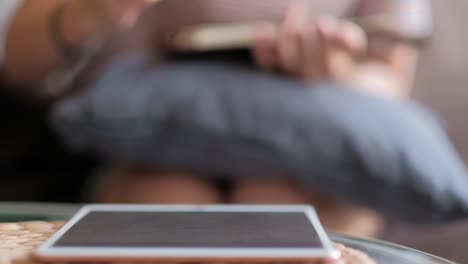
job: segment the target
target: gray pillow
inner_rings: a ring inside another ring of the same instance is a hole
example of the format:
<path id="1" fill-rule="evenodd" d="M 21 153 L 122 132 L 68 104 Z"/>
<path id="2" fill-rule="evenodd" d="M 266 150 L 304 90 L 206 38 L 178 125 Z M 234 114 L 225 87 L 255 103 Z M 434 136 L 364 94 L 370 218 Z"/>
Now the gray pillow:
<path id="1" fill-rule="evenodd" d="M 258 175 L 267 176 L 281 172 L 292 177 L 312 190 L 318 188 L 338 197 L 376 209 L 383 213 L 420 223 L 434 223 L 459 219 L 468 215 L 468 178 L 464 167 L 439 124 L 428 111 L 411 101 L 391 101 L 350 90 L 332 83 L 323 83 L 309 86 L 299 81 L 273 74 L 259 72 L 240 64 L 211 61 L 181 61 L 149 67 L 144 55 L 132 54 L 120 58 L 104 71 L 96 82 L 80 93 L 58 102 L 51 112 L 52 123 L 58 134 L 75 150 L 93 152 L 111 160 L 158 166 L 177 166 L 213 173 L 221 173 L 235 177 Z"/>

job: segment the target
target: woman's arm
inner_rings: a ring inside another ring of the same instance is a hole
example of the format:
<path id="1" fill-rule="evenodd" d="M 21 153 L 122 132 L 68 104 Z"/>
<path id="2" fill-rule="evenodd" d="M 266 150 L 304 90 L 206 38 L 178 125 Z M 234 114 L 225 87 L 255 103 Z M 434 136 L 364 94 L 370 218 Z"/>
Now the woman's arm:
<path id="1" fill-rule="evenodd" d="M 392 97 L 407 97 L 410 93 L 418 60 L 419 51 L 421 42 L 430 37 L 432 30 L 432 15 L 431 0 L 383 0 L 379 1 L 371 0 L 361 0 L 356 15 L 358 17 L 374 17 L 381 20 L 381 28 L 374 27 L 375 31 L 370 31 L 367 33 L 368 41 L 368 58 L 366 62 L 362 64 L 357 68 L 350 81 L 358 86 L 373 92 Z"/>
<path id="2" fill-rule="evenodd" d="M 12 83 L 33 89 L 37 89 L 37 84 L 50 72 L 60 67 L 73 63 L 60 52 L 52 37 L 51 22 L 51 17 L 58 7 L 65 0 L 24 0 L 12 22 L 6 38 L 4 71 L 6 79 Z M 147 0 L 70 0 L 64 5 L 57 23 L 57 28 L 61 37 L 68 46 L 78 48 L 87 41 L 110 30 L 120 30 L 133 25 L 141 12 L 146 5 L 155 1 Z M 28 91 L 33 93 L 36 91 Z"/>

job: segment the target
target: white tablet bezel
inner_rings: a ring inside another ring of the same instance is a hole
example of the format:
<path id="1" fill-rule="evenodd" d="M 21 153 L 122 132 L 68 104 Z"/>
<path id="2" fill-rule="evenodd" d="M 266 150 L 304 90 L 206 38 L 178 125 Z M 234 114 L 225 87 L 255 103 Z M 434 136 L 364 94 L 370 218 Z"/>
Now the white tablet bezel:
<path id="1" fill-rule="evenodd" d="M 48 260 L 54 260 L 65 259 L 68 257 L 78 260 L 83 259 L 104 259 L 108 258 L 117 259 L 170 259 L 174 258 L 181 259 L 201 259 L 205 258 L 222 259 L 235 259 L 239 258 L 246 259 L 270 259 L 274 258 L 287 259 L 300 259 L 335 258 L 338 254 L 320 223 L 316 213 L 313 207 L 305 205 L 295 205 L 293 206 L 283 205 L 205 205 L 201 206 L 193 205 L 89 205 L 85 206 L 76 213 L 67 224 L 66 224 L 35 251 L 36 255 L 39 259 Z M 323 248 L 299 248 L 295 249 L 287 248 L 222 248 L 224 249 L 203 247 L 204 248 L 188 248 L 184 247 L 176 248 L 163 248 L 165 249 L 151 248 L 113 247 L 54 247 L 54 244 L 73 226 L 89 213 L 98 211 L 127 212 L 146 211 L 169 212 L 268 212 L 276 213 L 293 212 L 300 212 L 304 213 L 316 230 Z"/>

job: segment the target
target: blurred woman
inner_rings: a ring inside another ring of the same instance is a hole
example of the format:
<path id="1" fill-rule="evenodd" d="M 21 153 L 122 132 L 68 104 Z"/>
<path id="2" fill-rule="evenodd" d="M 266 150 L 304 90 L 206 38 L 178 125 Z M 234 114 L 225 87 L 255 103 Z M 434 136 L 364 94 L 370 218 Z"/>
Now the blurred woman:
<path id="1" fill-rule="evenodd" d="M 411 41 L 426 36 L 431 32 L 430 0 L 331 0 L 325 1 L 287 0 L 166 0 L 161 2 L 145 0 L 76 0 L 18 1 L 10 0 L 2 3 L 7 8 L 1 8 L 4 47 L 3 72 L 8 81 L 24 88 L 15 92 L 47 99 L 56 98 L 65 93 L 72 83 L 93 79 L 93 73 L 113 55 L 133 48 L 158 49 L 155 40 L 184 26 L 204 22 L 220 22 L 262 20 L 258 25 L 256 36 L 251 48 L 254 59 L 259 68 L 266 71 L 279 71 L 308 82 L 331 80 L 342 83 L 351 88 L 396 100 L 408 97 L 418 57 L 418 46 Z M 246 180 L 236 181 L 228 193 L 220 191 L 217 184 L 186 171 L 134 167 L 130 165 L 113 169 L 110 179 L 99 186 L 97 200 L 105 202 L 202 203 L 230 202 L 237 203 L 311 203 L 316 206 L 326 227 L 343 232 L 371 236 L 378 234 L 382 225 L 382 219 L 374 212 L 339 201 L 318 192 L 312 194 L 303 190 L 286 176 L 265 177 L 253 175 Z M 352 18 L 374 18 L 384 15 L 383 26 L 393 29 L 392 34 L 381 34 L 360 26 Z"/>

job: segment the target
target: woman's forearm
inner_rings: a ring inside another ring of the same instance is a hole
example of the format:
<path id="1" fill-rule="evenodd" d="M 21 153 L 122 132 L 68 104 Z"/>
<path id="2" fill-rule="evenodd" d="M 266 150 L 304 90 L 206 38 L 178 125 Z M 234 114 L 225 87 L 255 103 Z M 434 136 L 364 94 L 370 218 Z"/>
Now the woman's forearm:
<path id="1" fill-rule="evenodd" d="M 6 79 L 15 84 L 19 84 L 25 87 L 31 87 L 42 79 L 49 73 L 55 69 L 66 64 L 68 62 L 58 50 L 51 36 L 51 15 L 60 3 L 60 0 L 25 0 L 13 20 L 6 37 L 5 60 L 4 70 Z M 78 46 L 84 41 L 92 36 L 99 29 L 97 19 L 86 5 L 86 1 L 72 1 L 64 7 L 58 26 L 63 37 L 69 44 Z"/>
<path id="2" fill-rule="evenodd" d="M 406 98 L 410 96 L 417 65 L 419 52 L 417 47 L 412 46 L 402 43 L 390 43 L 384 44 L 380 43 L 379 47 L 370 49 L 369 54 L 369 59 L 361 65 L 357 69 L 350 77 L 349 82 L 355 86 L 367 91 L 390 98 Z M 374 46 L 371 42 L 371 47 Z"/>

